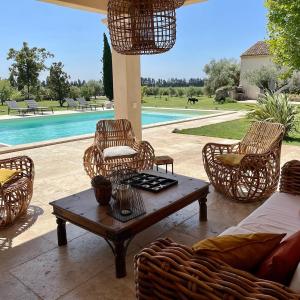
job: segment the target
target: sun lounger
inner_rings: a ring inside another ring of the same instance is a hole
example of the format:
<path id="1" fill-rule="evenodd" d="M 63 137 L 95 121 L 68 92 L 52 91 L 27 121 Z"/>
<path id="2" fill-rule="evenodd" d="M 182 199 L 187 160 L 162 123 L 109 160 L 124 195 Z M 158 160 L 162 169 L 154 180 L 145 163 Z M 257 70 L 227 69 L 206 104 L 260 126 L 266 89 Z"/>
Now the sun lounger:
<path id="1" fill-rule="evenodd" d="M 66 103 L 67 101 L 68 108 L 72 108 L 76 110 L 78 107 L 79 109 L 79 105 L 78 102 L 73 99 L 69 98 L 65 98 Z"/>
<path id="2" fill-rule="evenodd" d="M 92 109 L 90 110 L 95 109 L 96 111 L 97 107 L 100 107 L 104 108 L 104 105 L 92 104 L 91 104 L 83 98 L 76 98 L 77 102 L 78 101 L 80 109 L 81 108 L 89 108 Z"/>
<path id="3" fill-rule="evenodd" d="M 26 108 L 20 107 L 16 101 L 6 101 L 5 103 L 7 104 L 8 108 L 8 113 L 9 115 L 11 111 L 16 111 L 20 114 L 24 115 L 24 114 L 29 112 L 33 112 L 33 110 L 29 108 Z"/>
<path id="4" fill-rule="evenodd" d="M 36 110 L 37 112 L 41 112 L 42 114 L 46 111 L 52 111 L 53 114 L 53 107 L 48 107 L 38 106 L 38 103 L 34 100 L 25 100 L 26 103 L 29 109 L 33 109 L 32 110 L 35 114 Z"/>
<path id="5" fill-rule="evenodd" d="M 114 103 L 111 101 L 106 101 L 104 105 L 106 109 L 110 109 L 114 108 Z"/>

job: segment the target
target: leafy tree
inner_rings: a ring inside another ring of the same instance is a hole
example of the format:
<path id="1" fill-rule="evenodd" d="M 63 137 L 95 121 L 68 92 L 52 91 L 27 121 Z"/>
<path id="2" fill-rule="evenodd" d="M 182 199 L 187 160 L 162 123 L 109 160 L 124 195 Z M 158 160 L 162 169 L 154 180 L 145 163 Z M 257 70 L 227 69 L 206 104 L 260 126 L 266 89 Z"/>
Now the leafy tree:
<path id="1" fill-rule="evenodd" d="M 103 56 L 102 60 L 103 64 L 103 79 L 104 93 L 107 98 L 111 101 L 112 101 L 114 97 L 113 90 L 113 75 L 112 60 L 112 56 L 111 49 L 106 35 L 104 32 L 104 41 Z"/>
<path id="2" fill-rule="evenodd" d="M 179 97 L 183 97 L 184 93 L 184 92 L 183 88 L 178 88 L 177 91 L 177 96 Z"/>
<path id="3" fill-rule="evenodd" d="M 296 70 L 300 70 L 300 53 L 299 49 L 300 37 L 300 0 L 286 0 L 282 1 L 274 0 L 266 0 L 265 4 L 268 10 L 268 29 L 270 38 L 269 42 L 270 50 L 274 57 L 274 61 L 278 64 L 287 68 L 288 72 L 286 73 L 289 75 Z"/>
<path id="4" fill-rule="evenodd" d="M 39 98 L 42 100 L 51 100 L 52 98 L 51 90 L 47 87 L 41 85 L 39 89 Z"/>
<path id="5" fill-rule="evenodd" d="M 156 98 L 159 93 L 159 87 L 154 87 L 153 90 L 153 94 L 155 98 Z"/>
<path id="6" fill-rule="evenodd" d="M 206 90 L 210 92 L 213 91 L 213 93 L 219 88 L 225 86 L 234 86 L 239 84 L 240 76 L 240 66 L 235 60 L 231 59 L 222 59 L 218 61 L 212 60 L 204 66 L 204 71 L 207 76 L 205 83 Z"/>
<path id="7" fill-rule="evenodd" d="M 23 46 L 20 50 L 16 50 L 11 48 L 8 53 L 7 59 L 13 61 L 13 62 L 10 68 L 10 81 L 12 85 L 17 87 L 19 91 L 26 89 L 27 99 L 31 98 L 30 97 L 30 89 L 37 87 L 39 82 L 38 79 L 41 71 L 46 70 L 45 61 L 49 58 L 54 56 L 44 48 L 38 48 L 36 47 L 30 48 L 26 42 L 24 42 Z"/>
<path id="8" fill-rule="evenodd" d="M 278 80 L 280 73 L 279 69 L 275 67 L 269 66 L 262 66 L 262 67 L 256 70 L 250 71 L 245 74 L 245 77 L 249 83 L 255 85 L 262 90 L 276 91 L 278 84 Z"/>
<path id="9" fill-rule="evenodd" d="M 69 79 L 70 78 L 67 73 L 63 70 L 64 66 L 61 61 L 56 63 L 56 62 L 51 65 L 50 69 L 50 73 L 47 79 L 47 84 L 54 98 L 59 101 L 60 106 L 62 107 L 64 103 L 64 98 L 68 96 L 70 88 Z"/>
<path id="10" fill-rule="evenodd" d="M 94 97 L 96 99 L 97 96 L 101 95 L 103 91 L 103 87 L 101 82 L 99 81 L 93 80 L 89 80 L 87 83 L 87 84 L 91 90 Z"/>
<path id="11" fill-rule="evenodd" d="M 70 86 L 69 97 L 73 99 L 79 98 L 81 95 L 81 89 L 77 86 L 72 85 L 74 86 Z"/>
<path id="12" fill-rule="evenodd" d="M 170 87 L 169 90 L 169 96 L 172 97 L 176 96 L 176 89 L 172 87 Z"/>
<path id="13" fill-rule="evenodd" d="M 194 87 L 188 87 L 187 90 L 187 95 L 188 97 L 192 97 L 196 95 L 196 91 Z"/>
<path id="14" fill-rule="evenodd" d="M 6 100 L 10 100 L 12 95 L 13 95 L 14 91 L 14 90 L 9 81 L 10 80 L 0 79 L 0 97 L 1 105 L 3 105 Z"/>
<path id="15" fill-rule="evenodd" d="M 90 101 L 90 99 L 93 95 L 94 92 L 92 88 L 87 84 L 86 84 L 82 86 L 81 86 L 80 90 L 81 92 L 81 96 L 85 98 L 88 101 Z"/>

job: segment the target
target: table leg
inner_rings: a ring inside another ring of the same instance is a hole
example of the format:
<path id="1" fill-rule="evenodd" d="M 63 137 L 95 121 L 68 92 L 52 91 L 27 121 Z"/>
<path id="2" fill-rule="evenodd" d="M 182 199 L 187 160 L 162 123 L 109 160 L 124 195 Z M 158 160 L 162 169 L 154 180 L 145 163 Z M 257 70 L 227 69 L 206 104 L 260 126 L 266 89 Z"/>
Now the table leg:
<path id="1" fill-rule="evenodd" d="M 174 170 L 173 163 L 172 164 L 172 174 L 174 174 Z"/>
<path id="2" fill-rule="evenodd" d="M 116 275 L 117 278 L 121 278 L 126 276 L 126 256 L 127 248 L 124 244 L 124 241 L 117 241 L 119 242 L 114 242 L 115 261 Z"/>
<path id="3" fill-rule="evenodd" d="M 56 221 L 57 225 L 57 230 L 58 246 L 62 246 L 67 244 L 66 226 L 66 221 L 57 217 Z"/>
<path id="4" fill-rule="evenodd" d="M 199 216 L 200 221 L 207 221 L 207 206 L 206 201 L 207 203 L 207 198 L 205 197 L 203 198 L 202 198 L 198 200 L 199 202 L 200 209 Z"/>
<path id="5" fill-rule="evenodd" d="M 166 174 L 168 171 L 168 164 L 166 164 Z"/>

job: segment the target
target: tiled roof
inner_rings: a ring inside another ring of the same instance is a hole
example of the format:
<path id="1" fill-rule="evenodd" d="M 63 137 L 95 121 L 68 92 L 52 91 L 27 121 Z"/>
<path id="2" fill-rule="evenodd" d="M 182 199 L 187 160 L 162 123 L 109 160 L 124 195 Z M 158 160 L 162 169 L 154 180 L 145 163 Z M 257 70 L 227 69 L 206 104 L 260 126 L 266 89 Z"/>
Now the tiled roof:
<path id="1" fill-rule="evenodd" d="M 261 56 L 270 55 L 269 48 L 269 47 L 266 41 L 260 41 L 251 47 L 240 56 Z"/>

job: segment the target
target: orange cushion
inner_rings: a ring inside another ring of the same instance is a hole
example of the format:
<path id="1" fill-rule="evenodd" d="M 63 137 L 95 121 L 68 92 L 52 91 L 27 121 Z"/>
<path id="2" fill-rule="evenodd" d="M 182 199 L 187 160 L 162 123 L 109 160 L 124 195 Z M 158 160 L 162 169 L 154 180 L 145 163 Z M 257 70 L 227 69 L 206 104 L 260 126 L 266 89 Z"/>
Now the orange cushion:
<path id="1" fill-rule="evenodd" d="M 193 245 L 193 249 L 197 254 L 210 256 L 221 260 L 235 268 L 250 271 L 257 267 L 262 260 L 275 248 L 276 248 L 285 235 L 284 234 L 256 233 L 254 234 L 247 234 L 227 235 L 210 238 L 199 242 Z"/>
<path id="2" fill-rule="evenodd" d="M 287 239 L 280 243 L 278 247 L 274 249 L 272 253 L 262 262 L 256 275 L 261 278 L 281 283 L 288 286 L 290 282 L 297 267 L 300 262 L 300 231 L 299 231 Z"/>
<path id="3" fill-rule="evenodd" d="M 243 154 L 229 153 L 227 154 L 217 155 L 215 158 L 220 162 L 226 165 L 233 166 L 233 167 L 238 166 L 239 166 L 241 161 L 244 157 L 245 155 Z"/>

